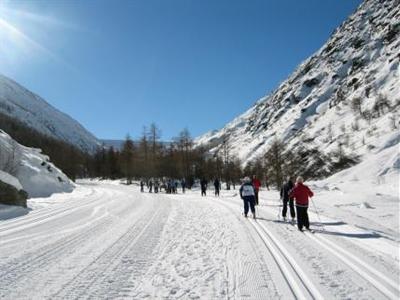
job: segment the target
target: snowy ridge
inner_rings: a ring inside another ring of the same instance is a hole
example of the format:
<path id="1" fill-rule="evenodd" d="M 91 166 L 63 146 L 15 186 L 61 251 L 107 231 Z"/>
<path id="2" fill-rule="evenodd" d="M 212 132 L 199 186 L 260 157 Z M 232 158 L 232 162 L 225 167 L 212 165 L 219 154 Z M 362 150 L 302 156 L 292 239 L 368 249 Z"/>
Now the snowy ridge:
<path id="1" fill-rule="evenodd" d="M 0 74 L 0 112 L 16 119 L 42 133 L 57 139 L 61 140 L 78 147 L 82 150 L 93 153 L 100 144 L 96 137 L 89 132 L 80 124 L 69 116 L 61 112 L 53 107 L 40 97 L 26 89 L 12 80 Z"/>
<path id="2" fill-rule="evenodd" d="M 0 167 L 5 170 L 0 172 L 0 180 L 5 179 L 5 182 L 11 184 L 21 190 L 21 188 L 27 192 L 30 198 L 35 197 L 47 197 L 54 193 L 69 192 L 73 191 L 75 185 L 65 174 L 50 162 L 48 156 L 41 154 L 41 150 L 27 147 L 19 144 L 15 141 L 7 134 L 0 130 Z M 11 172 L 13 176 L 7 173 Z"/>
<path id="3" fill-rule="evenodd" d="M 346 153 L 356 154 L 363 160 L 365 155 L 385 144 L 399 128 L 400 86 L 399 50 L 400 46 L 400 1 L 396 0 L 381 1 L 375 0 L 366 0 L 359 7 L 333 34 L 322 48 L 300 65 L 295 72 L 272 93 L 262 98 L 246 112 L 229 123 L 221 130 L 207 133 L 195 139 L 195 145 L 208 147 L 213 154 L 222 148 L 222 141 L 226 141 L 231 153 L 247 163 L 263 155 L 269 148 L 275 137 L 287 143 L 288 148 L 295 149 L 300 145 L 310 148 L 317 148 L 327 154 L 331 153 L 341 145 Z M 398 138 L 392 146 L 398 144 Z"/>

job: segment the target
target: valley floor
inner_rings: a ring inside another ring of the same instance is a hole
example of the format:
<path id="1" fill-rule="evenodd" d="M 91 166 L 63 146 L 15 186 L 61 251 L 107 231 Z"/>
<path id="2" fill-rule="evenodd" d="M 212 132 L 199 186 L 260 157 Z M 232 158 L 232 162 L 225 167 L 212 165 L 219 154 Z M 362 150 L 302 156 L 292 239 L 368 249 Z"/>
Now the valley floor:
<path id="1" fill-rule="evenodd" d="M 74 192 L 30 201 L 33 210 L 16 218 L 0 220 L 0 297 L 6 299 L 203 299 L 399 299 L 399 249 L 398 228 L 390 228 L 383 222 L 370 223 L 355 214 L 351 205 L 343 207 L 324 200 L 324 193 L 316 203 L 321 214 L 319 219 L 310 206 L 310 217 L 315 233 L 301 233 L 293 226 L 278 219 L 280 204 L 277 192 L 262 191 L 257 220 L 246 219 L 241 215 L 242 203 L 235 190 L 223 191 L 220 199 L 211 195 L 201 198 L 198 191 L 175 195 L 140 193 L 138 186 L 126 186 L 108 182 L 85 181 L 80 183 Z"/>

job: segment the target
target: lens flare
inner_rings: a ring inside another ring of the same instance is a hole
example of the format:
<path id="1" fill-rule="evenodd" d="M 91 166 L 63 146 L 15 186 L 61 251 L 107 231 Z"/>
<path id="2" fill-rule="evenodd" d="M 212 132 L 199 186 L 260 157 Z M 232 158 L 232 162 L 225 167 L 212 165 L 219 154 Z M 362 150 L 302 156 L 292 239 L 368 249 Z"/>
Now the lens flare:
<path id="1" fill-rule="evenodd" d="M 0 0 L 0 67 L 6 65 L 11 66 L 15 66 L 35 57 L 39 56 L 46 59 L 50 59 L 59 63 L 69 68 L 71 68 L 68 64 L 52 51 L 44 45 L 43 40 L 41 43 L 33 37 L 35 36 L 39 36 L 50 29 L 50 26 L 57 27 L 61 26 L 65 27 L 68 25 L 47 16 L 42 16 L 26 11 L 11 8 L 7 6 L 9 2 Z"/>

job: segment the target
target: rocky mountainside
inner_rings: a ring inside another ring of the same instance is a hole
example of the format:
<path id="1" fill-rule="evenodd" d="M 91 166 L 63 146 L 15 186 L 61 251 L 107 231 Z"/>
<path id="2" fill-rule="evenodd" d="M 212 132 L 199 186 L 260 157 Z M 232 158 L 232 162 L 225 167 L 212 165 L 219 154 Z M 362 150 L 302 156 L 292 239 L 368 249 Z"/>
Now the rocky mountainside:
<path id="1" fill-rule="evenodd" d="M 400 79 L 400 0 L 366 0 L 358 8 L 332 35 L 326 43 L 313 55 L 302 63 L 274 92 L 262 98 L 246 112 L 229 123 L 223 129 L 207 133 L 195 139 L 195 145 L 207 147 L 214 154 L 227 148 L 232 156 L 237 156 L 246 164 L 264 156 L 276 141 L 283 142 L 284 151 L 302 151 L 301 157 L 307 157 L 307 164 L 311 165 L 323 157 L 332 157 L 338 154 L 348 157 L 353 163 L 361 161 L 371 153 L 393 146 L 398 147 L 399 137 Z M 332 174 L 334 170 L 325 170 L 322 175 Z"/>
<path id="2" fill-rule="evenodd" d="M 4 76 L 0 75 L 0 112 L 18 120 L 41 133 L 76 146 L 84 151 L 93 153 L 100 144 L 96 137 L 89 132 L 80 124 L 69 116 L 61 112 L 53 107 L 40 97 L 26 89 L 12 80 Z"/>

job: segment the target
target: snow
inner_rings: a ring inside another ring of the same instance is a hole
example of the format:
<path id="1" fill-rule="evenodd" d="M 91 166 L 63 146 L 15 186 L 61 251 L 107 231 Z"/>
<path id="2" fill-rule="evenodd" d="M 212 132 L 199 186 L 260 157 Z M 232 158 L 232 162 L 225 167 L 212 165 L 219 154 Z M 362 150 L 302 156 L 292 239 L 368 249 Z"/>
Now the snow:
<path id="1" fill-rule="evenodd" d="M 22 185 L 20 183 L 18 179 L 11 175 L 5 172 L 0 170 L 0 181 L 1 181 L 16 188 L 17 190 L 21 190 L 22 189 Z"/>
<path id="2" fill-rule="evenodd" d="M 0 74 L 0 112 L 11 117 L 15 118 L 21 122 L 35 129 L 41 133 L 66 142 L 78 147 L 84 151 L 93 153 L 100 144 L 96 137 L 86 130 L 83 126 L 66 114 L 61 112 L 53 107 L 43 99 L 37 95 L 31 92 L 12 80 Z"/>
<path id="3" fill-rule="evenodd" d="M 241 215 L 242 203 L 235 190 L 227 191 L 223 190 L 219 198 L 213 196 L 213 190 L 208 191 L 209 196 L 201 197 L 198 189 L 175 195 L 140 193 L 138 186 L 128 186 L 108 181 L 90 180 L 81 182 L 71 194 L 56 194 L 48 198 L 30 199 L 28 205 L 32 210 L 27 214 L 11 220 L 0 221 L 0 297 L 9 299 L 24 298 L 40 298 L 151 299 L 322 299 L 399 299 L 399 250 L 398 227 L 384 234 L 379 231 L 379 224 L 372 222 L 360 223 L 361 217 L 371 221 L 368 211 L 377 209 L 387 201 L 376 198 L 353 200 L 358 203 L 369 202 L 375 209 L 358 209 L 357 215 L 347 213 L 346 208 L 335 206 L 342 201 L 333 194 L 323 194 L 322 182 L 309 183 L 316 193 L 314 201 L 319 211 L 319 216 L 311 206 L 309 210 L 311 225 L 315 230 L 315 234 L 301 233 L 293 226 L 276 217 L 281 208 L 277 191 L 261 191 L 258 220 L 246 219 Z"/>
<path id="4" fill-rule="evenodd" d="M 0 147 L 1 151 L 0 168 L 2 161 L 13 155 L 15 156 L 14 162 L 15 168 L 15 172 L 14 176 L 9 175 L 1 175 L 5 173 L 3 170 L 0 174 L 1 177 L 8 178 L 14 182 L 14 186 L 22 187 L 28 193 L 29 197 L 47 197 L 55 193 L 68 193 L 72 191 L 76 185 L 60 170 L 56 166 L 50 162 L 49 157 L 41 153 L 40 149 L 29 148 L 19 144 L 3 131 L 0 130 Z"/>

